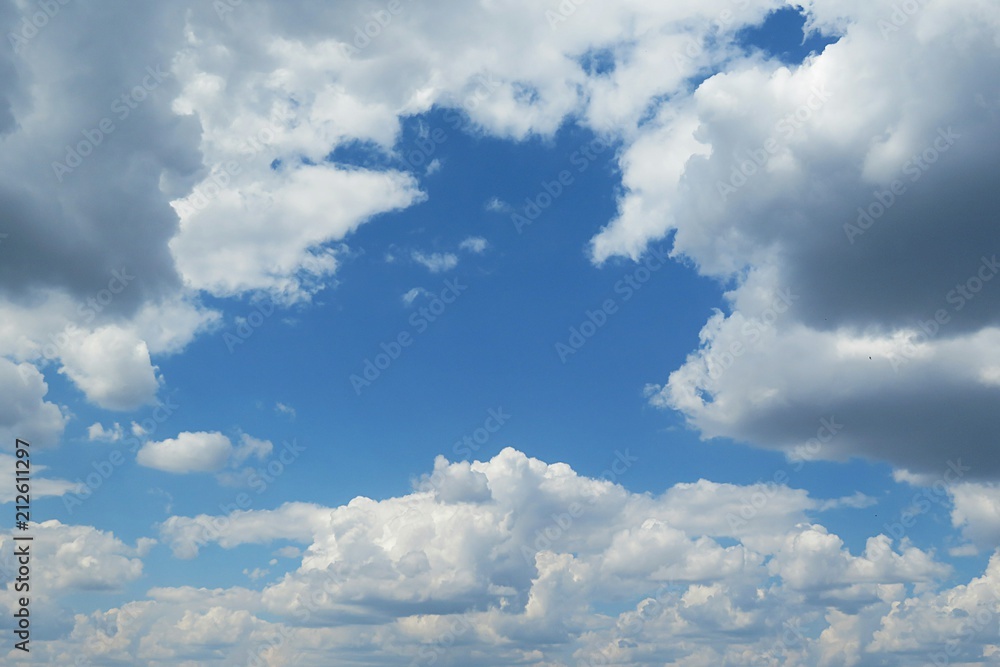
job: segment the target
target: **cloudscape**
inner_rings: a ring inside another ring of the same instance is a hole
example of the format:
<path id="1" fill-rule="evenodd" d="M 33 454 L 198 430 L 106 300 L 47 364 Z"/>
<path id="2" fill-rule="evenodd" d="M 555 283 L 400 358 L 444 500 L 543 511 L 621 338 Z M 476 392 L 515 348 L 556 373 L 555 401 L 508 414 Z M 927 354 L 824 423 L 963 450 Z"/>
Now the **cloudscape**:
<path id="1" fill-rule="evenodd" d="M 0 0 L 0 406 L 0 662 L 6 665 L 195 667 L 200 666 L 919 666 L 1000 665 L 1000 4 L 986 0 L 273 0 Z"/>

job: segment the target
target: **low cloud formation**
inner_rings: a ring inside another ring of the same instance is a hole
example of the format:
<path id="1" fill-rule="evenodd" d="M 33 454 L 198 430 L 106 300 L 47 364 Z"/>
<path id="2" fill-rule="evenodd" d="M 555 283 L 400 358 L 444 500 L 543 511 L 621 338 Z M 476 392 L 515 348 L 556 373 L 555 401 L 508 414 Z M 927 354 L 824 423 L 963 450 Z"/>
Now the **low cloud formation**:
<path id="1" fill-rule="evenodd" d="M 119 659 L 164 666 L 183 658 L 209 664 L 215 660 L 246 661 L 256 654 L 267 664 L 398 664 L 416 659 L 421 664 L 648 664 L 664 660 L 685 664 L 831 664 L 845 660 L 850 664 L 921 665 L 960 637 L 962 656 L 990 656 L 994 650 L 1000 553 L 994 555 L 985 571 L 965 584 L 951 585 L 952 569 L 903 536 L 872 535 L 858 552 L 820 523 L 825 510 L 868 504 L 815 499 L 804 491 L 774 482 L 743 486 L 702 481 L 677 484 L 658 495 L 630 493 L 618 484 L 640 460 L 626 450 L 609 452 L 607 470 L 598 478 L 581 477 L 565 464 L 549 464 L 507 448 L 491 460 L 451 463 L 441 457 L 408 495 L 380 501 L 359 497 L 338 508 L 300 502 L 218 516 L 172 517 L 160 525 L 159 539 L 181 558 L 197 558 L 202 549 L 268 545 L 273 553 L 300 563 L 285 574 L 263 578 L 261 589 L 154 588 L 145 599 L 75 618 L 72 633 L 42 646 L 48 657 L 77 650 L 94 661 Z M 49 566 L 60 587 L 116 585 L 98 573 L 76 572 L 93 555 L 109 550 L 136 576 L 149 539 L 134 552 L 89 527 L 43 527 L 95 536 L 74 546 L 72 563 L 57 566 L 57 553 L 44 550 L 37 567 Z M 257 564 L 260 573 L 281 561 Z"/>

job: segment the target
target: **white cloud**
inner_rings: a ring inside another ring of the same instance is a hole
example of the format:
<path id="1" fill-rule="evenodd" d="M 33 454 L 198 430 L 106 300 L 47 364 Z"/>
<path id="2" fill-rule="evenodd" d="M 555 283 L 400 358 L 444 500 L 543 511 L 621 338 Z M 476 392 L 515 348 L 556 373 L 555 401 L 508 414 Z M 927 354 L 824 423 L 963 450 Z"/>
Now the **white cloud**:
<path id="1" fill-rule="evenodd" d="M 869 538 L 864 552 L 856 557 L 844 551 L 842 539 L 830 533 L 822 525 L 804 526 L 797 533 L 785 536 L 785 542 L 768 564 L 769 571 L 780 576 L 791 590 L 829 595 L 833 599 L 844 596 L 855 597 L 861 593 L 854 585 L 869 584 L 867 594 L 872 602 L 878 599 L 878 590 L 873 584 L 885 585 L 899 583 L 933 581 L 941 579 L 951 573 L 948 566 L 935 561 L 932 554 L 913 547 L 903 548 L 900 553 L 892 552 L 891 539 L 883 535 Z"/>
<path id="2" fill-rule="evenodd" d="M 156 303 L 148 303 L 136 313 L 132 321 L 132 325 L 138 337 L 145 341 L 152 355 L 168 355 L 180 352 L 198 335 L 216 330 L 222 323 L 221 314 L 217 311 L 210 310 L 192 300 L 192 296 L 188 295 Z"/>
<path id="3" fill-rule="evenodd" d="M 50 361 L 60 363 L 59 372 L 68 377 L 86 396 L 91 403 L 111 410 L 132 410 L 155 401 L 159 383 L 156 366 L 152 363 L 152 355 L 169 355 L 180 351 L 198 334 L 213 328 L 219 320 L 219 314 L 182 298 L 145 303 L 125 322 L 108 312 L 115 300 L 97 316 L 86 300 L 76 305 L 64 294 L 52 294 L 33 306 L 0 302 L 0 354 L 7 353 L 17 359 L 46 366 Z"/>
<path id="4" fill-rule="evenodd" d="M 911 597 L 894 606 L 890 612 L 884 616 L 867 649 L 875 655 L 897 653 L 923 654 L 933 660 L 938 659 L 939 654 L 952 660 L 978 661 L 994 652 L 996 645 L 996 634 L 992 627 L 996 620 L 998 593 L 1000 589 L 1000 553 L 994 553 L 983 575 L 972 580 L 966 585 L 960 585 L 948 590 Z"/>
<path id="5" fill-rule="evenodd" d="M 40 473 L 48 469 L 48 466 L 32 461 L 31 466 L 30 496 L 35 498 L 48 497 L 59 497 L 71 492 L 79 492 L 81 485 L 67 480 L 42 477 Z M 0 486 L 0 503 L 6 503 L 15 502 L 17 497 L 17 488 L 16 477 L 18 469 L 16 456 L 0 453 Z"/>
<path id="6" fill-rule="evenodd" d="M 175 71 L 184 88 L 172 105 L 175 112 L 196 117 L 204 129 L 200 143 L 205 166 L 198 180 L 178 187 L 178 197 L 172 201 L 181 221 L 180 233 L 169 243 L 179 269 L 188 285 L 223 297 L 262 289 L 287 302 L 305 299 L 328 282 L 338 263 L 330 246 L 377 214 L 410 206 L 424 198 L 412 176 L 401 172 L 343 169 L 324 160 L 336 146 L 353 141 L 371 141 L 388 151 L 398 131 L 397 117 L 390 105 L 352 84 L 342 52 L 332 42 L 306 43 L 292 35 L 283 36 L 278 31 L 261 34 L 256 48 L 272 69 L 265 71 L 245 69 L 244 59 L 215 58 L 212 52 L 192 47 L 176 60 Z M 216 32 L 219 19 L 210 12 L 201 17 L 200 12 L 192 17 L 191 30 Z M 261 18 L 250 11 L 226 24 L 241 34 L 240 23 Z M 237 34 L 226 31 L 215 38 L 227 41 Z M 263 26 L 255 24 L 251 31 L 257 33 Z"/>
<path id="7" fill-rule="evenodd" d="M 663 100 L 684 90 L 686 78 L 733 55 L 731 47 L 713 46 L 682 63 L 674 57 L 697 24 L 696 42 L 709 34 L 725 3 L 679 3 L 666 7 L 635 3 L 581 8 L 557 31 L 536 7 L 522 1 L 503 10 L 473 4 L 446 10 L 410 4 L 393 22 L 391 38 L 374 39 L 357 54 L 347 53 L 360 17 L 348 6 L 321 8 L 295 2 L 282 20 L 263 7 L 234 9 L 221 19 L 214 8 L 183 1 L 160 7 L 132 7 L 126 13 L 104 9 L 85 16 L 69 5 L 30 44 L 30 68 L 5 67 L 0 75 L 8 92 L 0 102 L 0 130 L 4 144 L 0 198 L 11 213 L 3 277 L 12 297 L 3 299 L 6 326 L 0 322 L 0 354 L 38 360 L 41 348 L 70 321 L 82 326 L 59 356 L 65 373 L 97 406 L 126 411 L 154 400 L 159 381 L 155 357 L 180 351 L 196 336 L 218 325 L 219 315 L 197 305 L 200 292 L 223 297 L 264 290 L 283 302 L 305 300 L 334 279 L 340 243 L 372 217 L 414 205 L 426 197 L 411 174 L 344 167 L 327 160 L 336 148 L 359 143 L 390 157 L 399 157 L 400 120 L 441 106 L 459 109 L 469 120 L 467 130 L 514 138 L 553 134 L 570 116 L 599 130 L 632 136 L 638 122 Z M 102 141 L 79 167 L 57 179 L 51 169 L 91 126 L 105 117 L 114 120 L 114 141 Z M 135 42 L 105 41 L 101 49 L 82 55 L 72 47 L 76 29 L 120 31 L 122 25 L 145 25 Z M 77 309 L 107 289 L 114 270 L 135 275 L 93 322 L 80 323 Z M 107 102 L 121 95 L 122 82 L 142 82 L 152 71 L 156 82 L 138 107 L 121 119 Z M 774 1 L 762 0 L 733 7 L 726 35 L 762 18 Z M 585 54 L 606 50 L 614 66 L 599 74 L 584 70 Z M 34 319 L 13 316 L 23 295 L 32 293 Z M 431 270 L 445 270 L 456 260 L 428 254 Z M 81 86 L 67 89 L 51 71 L 72 73 Z M 102 350 L 113 341 L 127 351 L 112 362 Z M 8 19 L 16 25 L 21 17 L 11 6 Z"/>
<path id="8" fill-rule="evenodd" d="M 160 527 L 161 536 L 172 549 L 175 556 L 181 558 L 194 558 L 198 553 L 199 547 L 209 542 L 217 542 L 224 547 L 232 547 L 240 544 L 255 543 L 264 543 L 277 539 L 284 539 L 302 542 L 308 542 L 313 534 L 321 530 L 328 522 L 328 510 L 313 504 L 301 503 L 289 503 L 276 510 L 238 511 L 224 518 L 201 515 L 191 518 L 173 516 L 163 522 Z"/>
<path id="9" fill-rule="evenodd" d="M 490 461 L 449 463 L 441 458 L 410 495 L 378 501 L 360 497 L 336 508 L 292 502 L 273 510 L 237 511 L 225 516 L 171 517 L 160 526 L 160 536 L 178 557 L 195 558 L 200 547 L 213 542 L 224 548 L 292 541 L 274 552 L 284 558 L 302 558 L 299 567 L 253 591 L 242 589 L 154 588 L 145 600 L 75 618 L 73 632 L 41 650 L 76 650 L 106 659 L 171 663 L 182 657 L 206 661 L 210 645 L 228 659 L 245 662 L 253 651 L 276 663 L 315 665 L 365 660 L 386 665 L 432 655 L 443 664 L 579 664 L 586 660 L 616 664 L 763 664 L 837 664 L 838 646 L 864 661 L 914 665 L 995 599 L 998 554 L 982 577 L 950 588 L 938 588 L 952 573 L 929 552 L 879 536 L 869 537 L 862 553 L 851 553 L 840 537 L 803 516 L 824 504 L 800 490 L 772 484 L 742 486 L 706 481 L 676 485 L 659 495 L 631 493 L 608 481 L 579 476 L 565 464 L 547 464 L 507 448 Z M 963 655 L 983 654 L 995 641 L 984 628 L 962 644 Z M 636 462 L 627 452 L 609 454 L 609 477 L 626 476 Z M 245 563 L 247 577 L 262 578 L 280 562 L 265 554 L 263 563 Z M 741 524 L 726 518 L 747 506 L 755 509 Z M 73 562 L 86 562 L 88 546 L 73 552 Z M 111 551 L 130 559 L 128 548 L 115 545 Z"/>
<path id="10" fill-rule="evenodd" d="M 914 359 L 894 371 L 892 359 L 908 347 L 901 336 L 839 329 L 830 331 L 815 330 L 797 321 L 803 294 L 784 313 L 777 294 L 785 291 L 781 286 L 752 276 L 732 297 L 732 313 L 714 315 L 701 331 L 702 345 L 650 400 L 657 406 L 678 409 L 704 437 L 729 437 L 798 455 L 811 440 L 815 446 L 808 458 L 843 460 L 853 456 L 883 460 L 932 482 L 948 470 L 950 462 L 968 468 L 961 473 L 969 478 L 993 477 L 1000 473 L 991 442 L 981 429 L 995 420 L 984 386 L 976 379 L 981 365 L 998 356 L 1000 328 L 935 343 L 925 359 Z M 823 418 L 839 424 L 836 434 L 820 433 Z M 950 399 L 942 401 L 938 389 L 947 386 Z"/>
<path id="11" fill-rule="evenodd" d="M 120 424 L 116 422 L 111 427 L 106 429 L 101 423 L 96 422 L 87 428 L 89 441 L 94 441 L 117 442 L 123 437 L 123 430 Z"/>
<path id="12" fill-rule="evenodd" d="M 255 594 L 245 589 L 212 590 L 183 587 L 172 589 L 151 589 L 148 600 L 130 602 L 106 611 L 99 610 L 75 616 L 72 636 L 80 642 L 69 650 L 65 644 L 57 643 L 37 648 L 32 646 L 32 651 L 53 651 L 47 655 L 54 664 L 60 649 L 66 650 L 66 661 L 70 663 L 82 654 L 96 663 L 137 663 L 156 665 L 183 664 L 193 661 L 208 665 L 224 653 L 240 664 L 251 664 L 260 658 L 254 651 L 271 646 L 264 639 L 281 643 L 284 638 L 269 629 L 270 624 L 253 616 Z"/>
<path id="13" fill-rule="evenodd" d="M 48 387 L 38 369 L 29 363 L 15 364 L 0 357 L 0 435 L 4 448 L 12 449 L 16 438 L 21 438 L 35 445 L 46 447 L 56 444 L 62 435 L 67 419 L 60 407 L 44 400 Z"/>
<path id="14" fill-rule="evenodd" d="M 432 273 L 437 273 L 447 271 L 456 267 L 458 263 L 458 257 L 451 253 L 433 253 L 427 254 L 419 251 L 415 251 L 410 255 L 414 261 L 424 266 Z"/>
<path id="15" fill-rule="evenodd" d="M 233 449 L 231 459 L 231 464 L 235 466 L 239 465 L 251 457 L 261 460 L 265 459 L 273 450 L 273 443 L 269 441 L 255 438 L 244 433 L 240 438 L 240 444 Z"/>
<path id="16" fill-rule="evenodd" d="M 256 581 L 265 577 L 269 574 L 269 570 L 265 569 L 257 568 L 252 569 L 254 570 L 244 569 L 243 574 L 247 576 L 251 581 Z"/>
<path id="17" fill-rule="evenodd" d="M 989 282 L 998 270 L 991 251 L 1000 241 L 991 213 L 1000 203 L 989 176 L 997 170 L 997 115 L 975 99 L 1000 99 L 1000 87 L 987 74 L 1000 66 L 993 36 L 1000 12 L 981 3 L 923 4 L 899 26 L 886 22 L 899 8 L 891 2 L 855 3 L 811 2 L 805 8 L 811 23 L 843 33 L 838 42 L 796 67 L 758 56 L 736 56 L 690 94 L 661 107 L 624 147 L 619 160 L 624 188 L 616 217 L 591 242 L 592 259 L 598 264 L 614 256 L 639 257 L 652 242 L 672 234 L 674 256 L 690 259 L 702 274 L 736 284 L 727 297 L 727 313 L 718 313 L 703 327 L 701 345 L 653 399 L 655 404 L 681 411 L 704 438 L 724 437 L 793 453 L 815 435 L 818 419 L 832 416 L 845 425 L 842 433 L 821 448 L 815 457 L 840 460 L 862 455 L 919 473 L 938 475 L 949 460 L 976 461 L 971 476 L 996 480 L 1000 472 L 989 434 L 997 431 L 992 368 L 999 367 L 997 305 L 1000 294 Z M 775 294 L 789 289 L 797 297 L 787 312 L 767 312 Z M 951 45 L 956 33 L 977 47 L 956 52 Z M 858 236 L 859 208 L 875 211 Z M 925 90 L 936 90 L 934 104 L 925 104 Z"/>
<path id="18" fill-rule="evenodd" d="M 488 245 L 488 241 L 482 237 L 473 236 L 465 239 L 458 245 L 460 249 L 478 254 L 484 252 Z"/>
<path id="19" fill-rule="evenodd" d="M 226 190 L 198 210 L 183 200 L 175 202 L 181 219 L 180 233 L 170 242 L 175 258 L 189 285 L 219 296 L 229 296 L 255 290 L 269 291 L 277 298 L 287 301 L 307 299 L 335 270 L 337 265 L 335 252 L 323 244 L 338 241 L 376 214 L 409 206 L 423 198 L 411 176 L 396 172 L 382 173 L 342 169 L 329 165 L 298 168 L 288 175 L 267 170 L 243 187 L 269 193 L 274 202 L 266 208 L 247 207 L 244 193 L 233 188 Z"/>
<path id="20" fill-rule="evenodd" d="M 988 552 L 1000 548 L 1000 483 L 961 483 L 948 488 L 953 504 L 951 516 L 953 525 L 961 530 L 964 538 L 980 550 Z"/>
<path id="21" fill-rule="evenodd" d="M 486 203 L 485 208 L 488 211 L 498 213 L 508 213 L 511 209 L 510 205 L 504 202 L 497 197 L 493 197 Z"/>
<path id="22" fill-rule="evenodd" d="M 217 432 L 181 432 L 177 437 L 157 442 L 153 441 L 145 443 L 137 453 L 136 460 L 140 465 L 174 473 L 207 472 L 215 472 L 221 470 L 227 463 L 234 452 L 232 444 L 227 436 Z"/>
<path id="23" fill-rule="evenodd" d="M 877 504 L 878 500 L 859 491 L 851 495 L 825 501 L 820 506 L 820 510 L 826 510 L 847 507 L 845 508 L 859 509 L 869 507 Z"/>
<path id="24" fill-rule="evenodd" d="M 237 468 L 251 458 L 261 461 L 267 458 L 273 450 L 273 443 L 268 440 L 259 439 L 242 432 L 238 443 L 234 445 L 228 437 L 218 432 L 181 432 L 174 438 L 169 438 L 162 441 L 147 441 L 137 453 L 136 460 L 140 465 L 172 473 L 219 472 L 226 468 Z M 242 472 L 221 471 L 218 479 L 223 482 L 238 485 L 244 483 L 246 470 Z M 140 426 L 137 436 L 143 436 Z M 133 431 L 138 426 L 133 423 Z"/>
<path id="25" fill-rule="evenodd" d="M 227 548 L 282 539 L 308 545 L 299 571 L 264 591 L 264 602 L 277 613 L 290 614 L 300 605 L 295 598 L 324 580 L 321 574 L 335 565 L 340 573 L 328 586 L 322 613 L 345 618 L 373 618 L 390 607 L 432 600 L 446 608 L 509 606 L 530 616 L 533 605 L 541 604 L 546 578 L 569 568 L 577 582 L 573 594 L 599 598 L 615 591 L 643 592 L 656 582 L 731 582 L 762 581 L 769 575 L 782 578 L 791 591 L 808 590 L 836 605 L 863 595 L 878 601 L 877 585 L 922 582 L 945 575 L 948 569 L 917 548 L 893 553 L 888 537 L 873 538 L 864 556 L 851 556 L 840 540 L 820 526 L 803 523 L 804 512 L 820 505 L 805 493 L 780 486 L 743 487 L 705 482 L 677 485 L 660 498 L 631 494 L 608 482 L 579 477 L 563 464 L 548 465 L 508 449 L 489 462 L 449 464 L 440 458 L 413 495 L 377 502 L 361 497 L 335 510 L 301 503 L 287 504 L 275 510 L 235 512 L 227 517 L 172 517 L 161 526 L 161 535 L 179 556 L 191 557 L 208 541 Z M 825 569 L 817 574 L 811 560 L 819 553 L 814 543 L 823 546 Z M 737 545 L 724 547 L 707 535 L 738 540 Z M 767 502 L 748 505 L 747 497 L 767 497 Z M 706 515 L 716 518 L 713 525 L 704 525 Z"/>
<path id="26" fill-rule="evenodd" d="M 46 597 L 70 591 L 122 590 L 124 585 L 139 578 L 143 571 L 142 559 L 156 542 L 152 539 L 140 538 L 134 547 L 130 547 L 111 533 L 90 527 L 63 524 L 56 520 L 47 520 L 31 526 L 33 564 L 37 565 L 32 568 L 32 583 L 36 583 L 39 594 Z M 6 564 L 17 547 L 10 533 L 0 535 L 0 553 Z M 8 592 L 13 592 L 13 582 L 8 580 Z"/>
<path id="27" fill-rule="evenodd" d="M 407 291 L 401 298 L 405 305 L 410 306 L 417 298 L 428 295 L 428 292 L 424 288 L 416 287 Z"/>
<path id="28" fill-rule="evenodd" d="M 87 396 L 90 401 L 101 407 L 113 410 L 129 411 L 154 402 L 160 381 L 156 373 L 156 367 L 151 364 L 148 346 L 145 342 L 129 332 L 113 326 L 106 326 L 91 333 L 71 337 L 61 353 L 62 367 L 59 372 L 66 374 Z"/>

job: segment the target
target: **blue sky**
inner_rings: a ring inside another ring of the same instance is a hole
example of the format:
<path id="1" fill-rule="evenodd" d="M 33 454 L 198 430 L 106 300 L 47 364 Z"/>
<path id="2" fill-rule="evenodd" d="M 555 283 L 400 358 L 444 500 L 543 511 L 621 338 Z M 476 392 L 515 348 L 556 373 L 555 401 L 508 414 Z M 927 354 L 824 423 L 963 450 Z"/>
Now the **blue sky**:
<path id="1" fill-rule="evenodd" d="M 9 641 L 1 648 L 10 664 L 201 664 L 920 665 L 946 654 L 958 664 L 986 665 L 997 659 L 1000 493 L 995 433 L 1000 367 L 995 287 L 997 90 L 996 11 L 973 3 L 720 2 L 467 6 L 222 3 L 211 9 L 177 0 L 154 9 L 6 2 L 1 15 L 12 35 L 0 72 L 7 86 L 0 207 L 7 215 L 0 243 L 0 430 L 9 462 L 15 436 L 32 441 L 33 627 L 30 655 Z M 10 568 L 14 531 L 0 532 L 5 628 L 18 607 Z M 136 107 L 109 132 L 93 133 L 123 93 Z M 86 26 L 132 35 L 97 46 L 80 40 Z M 860 233 L 848 231 L 863 210 L 878 211 Z M 142 78 L 148 63 L 170 72 L 162 81 Z M 87 298 L 104 304 L 96 317 L 83 318 Z M 24 28 L 38 10 L 47 18 L 35 31 Z M 13 490 L 0 495 L 13 514 Z"/>

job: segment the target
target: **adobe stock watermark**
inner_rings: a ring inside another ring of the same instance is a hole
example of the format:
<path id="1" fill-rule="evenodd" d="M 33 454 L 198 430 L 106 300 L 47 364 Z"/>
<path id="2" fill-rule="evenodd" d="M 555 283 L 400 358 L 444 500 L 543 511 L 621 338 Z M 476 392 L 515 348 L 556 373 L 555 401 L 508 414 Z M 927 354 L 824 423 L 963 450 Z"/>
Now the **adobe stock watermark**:
<path id="1" fill-rule="evenodd" d="M 764 140 L 759 148 L 747 150 L 744 156 L 735 151 L 728 181 L 717 180 L 716 189 L 722 201 L 726 202 L 731 195 L 744 186 L 766 167 L 772 157 L 782 150 L 788 140 L 792 138 L 798 130 L 805 126 L 831 97 L 823 82 L 812 87 L 808 98 L 792 112 L 786 115 L 775 123 L 773 132 Z"/>
<path id="2" fill-rule="evenodd" d="M 35 5 L 39 8 L 29 16 L 22 16 L 20 23 L 16 31 L 8 32 L 8 40 L 14 53 L 20 55 L 29 42 L 37 36 L 61 10 L 63 6 L 69 4 L 73 0 L 37 0 Z"/>
<path id="3" fill-rule="evenodd" d="M 117 128 L 113 117 L 105 116 L 93 128 L 80 130 L 83 138 L 74 145 L 66 144 L 65 149 L 66 153 L 63 162 L 53 161 L 51 166 L 54 174 L 59 182 L 81 165 Z M 147 73 L 139 83 L 111 102 L 110 109 L 119 122 L 124 122 L 129 116 L 169 75 L 158 66 L 145 68 Z"/>
<path id="4" fill-rule="evenodd" d="M 549 208 L 575 181 L 574 173 L 567 169 L 563 169 L 551 180 L 543 180 L 539 191 L 532 197 L 527 197 L 521 211 L 511 213 L 511 220 L 516 231 L 521 234 L 525 228 L 531 225 L 541 216 L 542 212 Z M 569 161 L 579 175 L 585 172 L 594 161 L 612 145 L 600 137 L 596 137 L 590 141 L 579 146 L 571 155 Z"/>
<path id="5" fill-rule="evenodd" d="M 907 185 L 902 179 L 896 178 L 886 188 L 873 191 L 873 200 L 866 206 L 859 206 L 857 210 L 858 215 L 854 223 L 845 223 L 843 228 L 848 241 L 854 245 L 856 237 L 862 236 L 869 229 L 907 192 Z M 910 157 L 900 168 L 903 175 L 908 176 L 911 183 L 917 182 L 955 143 L 961 136 L 953 131 L 950 126 L 946 128 L 938 128 L 936 137 L 920 152 Z"/>
<path id="6" fill-rule="evenodd" d="M 708 371 L 709 378 L 717 380 L 734 365 L 736 361 L 761 340 L 763 334 L 773 329 L 775 323 L 781 315 L 787 312 L 800 297 L 792 292 L 791 288 L 785 288 L 775 292 L 775 296 L 772 304 L 757 315 L 746 320 L 740 328 L 740 338 L 731 342 L 728 346 L 720 351 L 713 351 L 704 358 Z M 749 345 L 744 343 L 745 339 L 749 341 Z"/>
<path id="7" fill-rule="evenodd" d="M 408 320 L 411 330 L 404 329 L 387 342 L 382 341 L 379 345 L 380 352 L 371 357 L 366 357 L 363 363 L 361 372 L 352 374 L 348 378 L 356 395 L 360 396 L 363 390 L 371 385 L 401 357 L 405 349 L 413 344 L 416 336 L 424 332 L 447 311 L 448 307 L 452 304 L 468 289 L 468 285 L 463 285 L 456 279 L 446 279 L 442 289 L 431 298 L 430 302 L 411 314 Z"/>
<path id="8" fill-rule="evenodd" d="M 618 312 L 621 305 L 629 301 L 651 279 L 652 275 L 664 267 L 669 259 L 669 253 L 661 247 L 650 249 L 641 264 L 634 270 L 617 281 L 613 287 L 614 294 L 621 296 L 620 300 L 616 297 L 607 298 L 594 310 L 585 310 L 583 321 L 569 328 L 569 335 L 565 342 L 557 341 L 554 345 L 555 352 L 564 365 L 571 355 L 575 354 L 606 325 L 610 317 Z"/>
<path id="9" fill-rule="evenodd" d="M 926 344 L 938 334 L 942 327 L 951 322 L 953 313 L 958 313 L 981 292 L 984 288 L 1000 271 L 1000 262 L 995 254 L 990 257 L 981 256 L 979 268 L 966 280 L 957 284 L 945 296 L 945 302 L 951 305 L 951 312 L 945 308 L 939 308 L 934 312 L 933 317 L 926 320 L 918 319 L 916 329 L 911 336 L 907 337 L 899 350 L 888 355 L 888 359 L 894 371 L 898 372 L 900 368 L 922 354 L 920 346 Z"/>
<path id="10" fill-rule="evenodd" d="M 17 563 L 13 556 L 12 550 L 0 550 L 0 586 L 14 580 L 17 573 Z"/>

